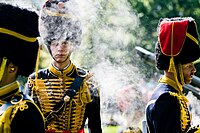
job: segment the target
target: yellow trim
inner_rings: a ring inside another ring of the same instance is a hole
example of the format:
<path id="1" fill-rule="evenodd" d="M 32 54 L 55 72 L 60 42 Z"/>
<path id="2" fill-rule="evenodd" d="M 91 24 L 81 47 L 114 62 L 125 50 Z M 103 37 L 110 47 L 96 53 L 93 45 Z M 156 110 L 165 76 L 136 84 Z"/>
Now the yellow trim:
<path id="1" fill-rule="evenodd" d="M 173 21 L 172 25 L 171 38 L 171 56 L 173 56 L 173 31 L 174 27 L 174 23 Z"/>
<path id="2" fill-rule="evenodd" d="M 57 77 L 64 78 L 71 76 L 74 72 L 75 71 L 77 71 L 77 69 L 75 65 L 70 61 L 70 65 L 66 68 L 63 70 L 58 70 L 52 65 L 54 64 L 50 64 L 49 69 L 52 74 Z"/>
<path id="3" fill-rule="evenodd" d="M 200 128 L 198 128 L 198 130 L 193 133 L 200 133 Z"/>
<path id="4" fill-rule="evenodd" d="M 57 16 L 62 17 L 69 18 L 80 19 L 78 17 L 72 14 L 66 14 L 54 12 L 51 11 L 46 9 L 43 9 L 44 13 L 45 13 L 51 16 Z"/>
<path id="5" fill-rule="evenodd" d="M 168 72 L 172 72 L 174 74 L 174 78 L 177 86 L 178 86 L 179 89 L 176 89 L 180 92 L 178 93 L 182 93 L 182 86 L 178 80 L 178 79 L 177 75 L 178 77 L 177 72 L 174 62 L 174 60 L 173 55 L 170 59 L 170 65 L 168 71 Z"/>
<path id="6" fill-rule="evenodd" d="M 0 96 L 2 96 L 6 94 L 7 94 L 12 91 L 16 90 L 18 91 L 14 94 L 21 92 L 20 91 L 19 87 L 20 85 L 18 81 L 16 81 L 12 83 L 4 86 L 0 88 Z M 12 95 L 15 95 L 13 94 L 12 94 L 8 96 L 3 99 L 0 100 L 3 100 Z"/>
<path id="7" fill-rule="evenodd" d="M 190 34 L 186 32 L 186 36 L 188 37 L 192 40 L 198 45 L 198 40 Z"/>
<path id="8" fill-rule="evenodd" d="M 5 70 L 7 59 L 8 58 L 4 57 L 3 58 L 0 69 L 0 82 L 2 78 Z"/>
<path id="9" fill-rule="evenodd" d="M 10 35 L 18 38 L 25 41 L 30 42 L 35 42 L 37 39 L 37 37 L 28 37 L 14 31 L 8 29 L 2 28 L 0 28 L 0 33 L 2 33 Z"/>
<path id="10" fill-rule="evenodd" d="M 180 95 L 182 91 L 182 86 L 180 89 L 180 87 L 177 83 L 177 82 L 165 76 L 163 76 L 163 77 L 159 79 L 160 84 L 161 83 L 165 83 L 171 86 L 179 92 Z"/>
<path id="11" fill-rule="evenodd" d="M 173 92 L 170 92 L 170 95 L 176 97 L 179 103 L 180 107 L 180 112 L 181 130 L 184 132 L 189 124 L 188 124 L 191 120 L 190 115 L 187 104 L 189 101 L 183 94 L 181 95 L 178 94 Z"/>
<path id="12" fill-rule="evenodd" d="M 176 72 L 175 67 L 174 58 L 175 57 L 171 56 L 170 61 L 168 72 L 170 72 L 175 73 Z"/>

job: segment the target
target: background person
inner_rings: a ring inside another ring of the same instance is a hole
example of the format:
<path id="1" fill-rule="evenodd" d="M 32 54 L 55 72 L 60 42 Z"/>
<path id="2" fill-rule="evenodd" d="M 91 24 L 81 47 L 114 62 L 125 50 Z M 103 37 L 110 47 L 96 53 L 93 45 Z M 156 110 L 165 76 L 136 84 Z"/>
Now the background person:
<path id="1" fill-rule="evenodd" d="M 82 33 L 81 22 L 79 18 L 79 10 L 78 3 L 74 0 L 48 0 L 44 5 L 41 11 L 40 18 L 40 32 L 41 36 L 49 51 L 52 58 L 52 61 L 49 67 L 38 71 L 30 76 L 28 83 L 29 88 L 28 92 L 30 96 L 31 94 L 35 102 L 40 108 L 45 117 L 46 123 L 46 132 L 61 132 L 84 133 L 84 127 L 88 118 L 88 127 L 91 133 L 101 133 L 102 131 L 101 127 L 100 108 L 100 100 L 98 87 L 91 72 L 79 68 L 74 65 L 71 60 L 70 57 L 74 49 L 81 44 L 81 37 Z"/>
<path id="2" fill-rule="evenodd" d="M 139 91 L 140 87 L 135 85 L 130 85 L 123 87 L 116 91 L 116 95 L 115 95 L 118 107 L 119 107 L 122 116 L 125 120 L 125 125 L 120 129 L 119 133 L 141 133 L 141 128 L 140 124 L 143 118 L 144 111 L 142 107 L 146 106 L 145 105 L 145 101 L 143 96 L 141 92 Z"/>
<path id="3" fill-rule="evenodd" d="M 164 70 L 164 75 L 160 78 L 157 86 L 148 103 L 146 110 L 146 116 L 148 129 L 150 133 L 180 133 L 193 132 L 200 129 L 194 127 L 192 129 L 191 120 L 191 115 L 188 106 L 188 101 L 182 92 L 182 88 L 184 84 L 188 84 L 191 82 L 192 78 L 196 71 L 194 64 L 195 60 L 199 59 L 200 54 L 199 47 L 199 36 L 197 31 L 197 27 L 196 23 L 194 19 L 190 17 L 186 18 L 165 18 L 160 20 L 158 27 L 158 41 L 156 44 L 156 67 L 160 70 Z"/>

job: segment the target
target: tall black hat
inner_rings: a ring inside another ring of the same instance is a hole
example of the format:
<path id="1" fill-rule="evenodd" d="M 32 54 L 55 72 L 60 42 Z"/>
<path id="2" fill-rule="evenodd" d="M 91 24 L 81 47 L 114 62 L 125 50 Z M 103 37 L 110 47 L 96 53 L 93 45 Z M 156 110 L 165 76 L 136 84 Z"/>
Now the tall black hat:
<path id="1" fill-rule="evenodd" d="M 77 1 L 75 0 L 47 0 L 43 6 L 40 13 L 39 24 L 39 28 L 40 34 L 44 42 L 48 49 L 49 49 L 52 40 L 65 40 L 70 42 L 73 46 L 73 48 L 79 47 L 81 43 L 82 31 L 80 15 L 81 16 L 80 8 Z"/>
<path id="2" fill-rule="evenodd" d="M 27 76 L 34 71 L 34 69 L 37 57 L 37 53 L 39 45 L 37 39 L 39 35 L 38 26 L 38 15 L 34 12 L 30 11 L 26 9 L 21 9 L 17 7 L 3 3 L 0 3 L 0 19 L 1 17 L 0 24 L 0 57 L 5 57 L 18 67 L 18 74 L 23 76 Z"/>
<path id="3" fill-rule="evenodd" d="M 172 62 L 172 58 L 175 65 L 179 64 L 177 63 L 184 64 L 193 62 L 196 60 L 200 57 L 199 41 L 198 36 L 197 26 L 195 21 L 193 18 L 189 17 L 187 18 L 165 18 L 160 20 L 158 27 L 158 41 L 156 45 L 156 52 L 155 50 L 156 56 L 156 67 L 161 70 L 164 70 L 169 69 L 170 65 Z M 170 61 L 171 58 L 171 63 Z"/>

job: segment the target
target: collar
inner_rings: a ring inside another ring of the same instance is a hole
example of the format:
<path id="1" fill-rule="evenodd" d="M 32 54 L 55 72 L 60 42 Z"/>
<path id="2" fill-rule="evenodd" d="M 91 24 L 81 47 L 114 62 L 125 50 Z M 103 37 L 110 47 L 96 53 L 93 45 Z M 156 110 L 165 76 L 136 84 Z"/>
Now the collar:
<path id="1" fill-rule="evenodd" d="M 70 65 L 69 63 L 63 70 L 60 70 L 52 64 L 49 66 L 49 69 L 51 73 L 57 77 L 63 78 L 64 77 L 68 76 L 68 77 L 72 75 L 73 73 L 77 71 L 77 69 L 75 65 L 71 62 L 70 61 Z"/>
<path id="2" fill-rule="evenodd" d="M 164 76 L 160 78 L 159 81 L 161 83 L 165 83 L 171 86 L 176 90 L 177 90 L 179 94 L 182 94 L 182 89 L 183 91 L 182 86 L 178 86 L 176 82 L 176 81 L 173 80 L 165 76 Z"/>
<path id="3" fill-rule="evenodd" d="M 14 81 L 16 82 L 11 83 L 0 88 L 0 101 L 2 101 L 8 98 L 10 98 L 15 95 L 15 94 L 20 92 L 20 83 L 18 81 Z"/>

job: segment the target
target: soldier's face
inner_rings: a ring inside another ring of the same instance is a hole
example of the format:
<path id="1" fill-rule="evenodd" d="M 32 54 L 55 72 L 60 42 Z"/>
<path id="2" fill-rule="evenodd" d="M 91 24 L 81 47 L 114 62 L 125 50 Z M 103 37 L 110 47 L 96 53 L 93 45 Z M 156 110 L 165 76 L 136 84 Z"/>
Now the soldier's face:
<path id="1" fill-rule="evenodd" d="M 193 75 L 195 74 L 196 70 L 196 69 L 193 63 L 186 63 L 188 64 L 184 64 L 183 67 L 183 74 L 185 83 L 187 84 L 191 83 Z"/>
<path id="2" fill-rule="evenodd" d="M 18 67 L 13 64 L 13 63 L 8 60 L 7 59 L 6 64 L 4 70 L 2 67 L 0 70 L 1 73 L 3 74 L 1 79 L 0 82 L 0 87 L 4 86 L 13 82 L 16 81 L 17 77 Z M 2 64 L 2 58 L 0 58 L 0 67 Z"/>
<path id="3" fill-rule="evenodd" d="M 55 40 L 51 42 L 50 48 L 52 55 L 53 58 L 56 62 L 61 63 L 65 62 L 66 60 L 70 55 L 70 53 L 72 49 L 70 42 L 64 41 L 57 41 Z"/>

